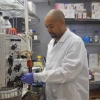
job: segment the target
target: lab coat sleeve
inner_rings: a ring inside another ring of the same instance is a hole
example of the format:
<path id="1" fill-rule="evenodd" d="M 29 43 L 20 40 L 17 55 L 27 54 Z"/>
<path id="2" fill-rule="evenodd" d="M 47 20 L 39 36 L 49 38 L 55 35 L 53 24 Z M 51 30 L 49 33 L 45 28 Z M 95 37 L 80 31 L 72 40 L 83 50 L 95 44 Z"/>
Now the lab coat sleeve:
<path id="1" fill-rule="evenodd" d="M 67 52 L 65 56 L 62 60 L 61 66 L 54 70 L 50 70 L 39 73 L 34 73 L 34 79 L 36 80 L 45 82 L 50 83 L 63 83 L 68 82 L 74 80 L 81 72 L 83 66 L 84 68 L 84 58 L 85 60 L 87 56 L 87 52 L 84 46 L 84 42 L 83 44 L 82 40 L 78 40 L 73 44 L 72 45 L 72 46 L 69 51 L 67 55 Z"/>

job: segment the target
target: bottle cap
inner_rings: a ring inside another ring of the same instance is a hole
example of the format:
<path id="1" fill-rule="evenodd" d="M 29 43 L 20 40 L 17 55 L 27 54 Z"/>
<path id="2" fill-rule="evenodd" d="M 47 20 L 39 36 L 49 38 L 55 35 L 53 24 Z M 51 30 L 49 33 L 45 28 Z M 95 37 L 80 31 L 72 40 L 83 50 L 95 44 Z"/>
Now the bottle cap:
<path id="1" fill-rule="evenodd" d="M 98 31 L 99 30 L 95 30 L 96 34 Z"/>
<path id="2" fill-rule="evenodd" d="M 40 57 L 42 56 L 37 56 L 38 59 L 42 58 Z"/>
<path id="3" fill-rule="evenodd" d="M 36 33 L 36 31 L 34 30 L 31 31 L 34 33 Z"/>

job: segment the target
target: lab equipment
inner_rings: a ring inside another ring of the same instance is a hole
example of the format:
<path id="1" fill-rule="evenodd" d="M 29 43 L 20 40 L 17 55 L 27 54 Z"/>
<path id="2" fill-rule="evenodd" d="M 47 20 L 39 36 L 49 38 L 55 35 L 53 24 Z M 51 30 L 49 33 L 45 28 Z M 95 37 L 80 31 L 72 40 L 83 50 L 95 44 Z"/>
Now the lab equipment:
<path id="1" fill-rule="evenodd" d="M 0 88 L 3 87 L 18 87 L 16 86 L 20 87 L 18 86 L 22 87 L 22 81 L 21 83 L 20 79 L 22 76 L 26 71 L 27 70 L 28 73 L 28 69 L 25 68 L 27 68 L 27 62 L 24 58 L 24 60 L 19 56 L 22 51 L 27 50 L 27 45 L 26 47 L 27 43 L 25 41 L 25 39 L 24 41 L 21 34 L 21 36 L 17 35 L 5 34 L 0 34 L 0 57 L 1 55 L 0 60 L 0 76 L 3 76 L 1 77 L 0 78 Z"/>

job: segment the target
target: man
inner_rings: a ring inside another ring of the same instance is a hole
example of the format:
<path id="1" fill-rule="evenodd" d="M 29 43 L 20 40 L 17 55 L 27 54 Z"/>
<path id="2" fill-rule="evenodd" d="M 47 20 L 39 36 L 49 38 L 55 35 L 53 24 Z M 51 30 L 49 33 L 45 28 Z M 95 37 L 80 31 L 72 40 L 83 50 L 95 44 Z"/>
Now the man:
<path id="1" fill-rule="evenodd" d="M 41 81 L 46 83 L 46 90 L 47 100 L 89 100 L 89 81 L 87 56 L 87 52 L 85 48 L 84 44 L 80 37 L 70 31 L 69 28 L 66 28 L 64 14 L 59 10 L 52 9 L 46 16 L 44 21 L 47 29 L 52 38 L 52 39 L 48 45 L 48 50 L 47 55 L 46 66 L 43 72 L 37 73 L 30 73 L 26 74 L 22 77 L 22 81 L 28 83 L 28 84 L 32 84 L 34 81 L 35 80 Z"/>

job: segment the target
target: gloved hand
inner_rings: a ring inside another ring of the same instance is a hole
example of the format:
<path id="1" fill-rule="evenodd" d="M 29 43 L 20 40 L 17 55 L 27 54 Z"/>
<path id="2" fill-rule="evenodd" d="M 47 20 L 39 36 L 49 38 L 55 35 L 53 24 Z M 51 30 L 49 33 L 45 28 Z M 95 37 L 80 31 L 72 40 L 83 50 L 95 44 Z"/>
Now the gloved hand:
<path id="1" fill-rule="evenodd" d="M 25 83 L 30 84 L 34 83 L 34 76 L 33 78 L 34 74 L 32 73 L 28 73 L 26 74 L 21 77 L 21 81 Z"/>

